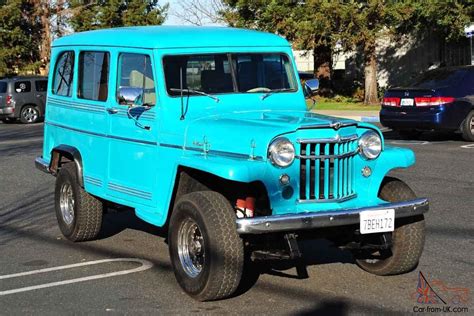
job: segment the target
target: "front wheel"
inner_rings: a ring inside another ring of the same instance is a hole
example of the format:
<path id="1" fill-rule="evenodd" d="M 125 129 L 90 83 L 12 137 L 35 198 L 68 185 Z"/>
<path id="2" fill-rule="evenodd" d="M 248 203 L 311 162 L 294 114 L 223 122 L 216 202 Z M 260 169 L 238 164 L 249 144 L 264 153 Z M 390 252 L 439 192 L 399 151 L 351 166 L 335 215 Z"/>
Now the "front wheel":
<path id="1" fill-rule="evenodd" d="M 366 254 L 356 257 L 356 263 L 363 269 L 371 273 L 378 275 L 393 275 L 405 273 L 411 271 L 417 266 L 423 250 L 425 238 L 425 223 L 423 214 L 415 217 L 398 219 L 395 223 L 395 229 L 392 235 L 392 245 L 390 249 L 384 250 L 380 250 L 374 253 Z M 379 193 L 379 197 L 384 200 L 390 202 L 397 202 L 409 200 L 417 198 L 415 194 L 408 185 L 398 179 L 387 177 L 383 182 Z"/>
<path id="2" fill-rule="evenodd" d="M 244 259 L 243 243 L 236 229 L 235 215 L 230 204 L 221 194 L 211 191 L 202 191 L 187 194 L 181 197 L 174 208 L 170 221 L 170 226 L 168 235 L 170 256 L 175 275 L 179 284 L 185 292 L 197 300 L 204 301 L 221 299 L 232 295 L 238 287 L 242 274 Z"/>

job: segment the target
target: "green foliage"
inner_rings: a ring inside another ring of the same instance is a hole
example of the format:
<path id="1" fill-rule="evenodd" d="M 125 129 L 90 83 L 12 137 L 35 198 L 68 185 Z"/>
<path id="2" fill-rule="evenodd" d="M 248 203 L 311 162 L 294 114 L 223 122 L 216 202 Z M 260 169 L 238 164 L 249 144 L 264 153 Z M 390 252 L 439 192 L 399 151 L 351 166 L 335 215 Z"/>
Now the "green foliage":
<path id="1" fill-rule="evenodd" d="M 168 5 L 158 6 L 158 0 L 71 0 L 70 4 L 72 15 L 70 23 L 75 31 L 84 31 L 96 29 L 127 26 L 150 25 L 159 25 L 163 23 L 166 17 Z"/>
<path id="2" fill-rule="evenodd" d="M 33 66 L 37 65 L 38 58 L 39 54 L 38 49 L 40 34 L 40 26 L 38 21 L 33 18 L 34 9 L 30 1 L 24 0 L 5 0 L 0 2 L 0 75 L 12 73 L 17 69 L 24 70 Z"/>
<path id="3" fill-rule="evenodd" d="M 157 0 L 69 0 L 65 1 L 53 0 L 0 0 L 0 75 L 26 71 L 37 72 L 39 67 L 42 63 L 40 59 L 40 51 L 42 46 L 49 45 L 49 37 L 45 35 L 45 30 L 50 30 L 52 38 L 63 35 L 64 31 L 68 26 L 77 31 L 84 31 L 101 28 L 140 25 L 158 25 L 164 23 L 169 5 L 160 6 Z M 44 60 L 49 60 L 49 56 L 45 56 Z M 49 55 L 49 49 L 45 54 Z"/>

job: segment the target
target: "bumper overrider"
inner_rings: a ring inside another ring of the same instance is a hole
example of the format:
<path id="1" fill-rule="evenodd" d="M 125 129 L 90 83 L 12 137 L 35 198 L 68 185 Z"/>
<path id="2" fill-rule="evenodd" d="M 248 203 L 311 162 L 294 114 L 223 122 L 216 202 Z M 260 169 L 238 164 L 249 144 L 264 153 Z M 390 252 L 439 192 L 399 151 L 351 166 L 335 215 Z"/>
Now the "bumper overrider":
<path id="1" fill-rule="evenodd" d="M 308 212 L 304 213 L 279 215 L 237 219 L 237 230 L 239 234 L 259 234 L 279 232 L 287 232 L 320 228 L 358 224 L 360 220 L 359 215 L 361 211 L 374 211 L 390 209 L 395 209 L 395 219 L 419 215 L 427 212 L 429 208 L 429 203 L 427 198 L 419 198 L 413 200 L 391 203 L 386 203 L 371 207 L 360 208 L 318 212 Z"/>

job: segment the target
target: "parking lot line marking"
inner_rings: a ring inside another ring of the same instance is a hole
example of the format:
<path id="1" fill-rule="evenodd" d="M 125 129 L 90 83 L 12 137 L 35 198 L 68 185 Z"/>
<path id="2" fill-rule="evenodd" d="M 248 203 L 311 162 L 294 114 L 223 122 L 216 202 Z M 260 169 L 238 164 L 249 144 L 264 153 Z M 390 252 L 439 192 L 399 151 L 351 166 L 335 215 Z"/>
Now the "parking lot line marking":
<path id="1" fill-rule="evenodd" d="M 25 287 L 3 291 L 0 291 L 0 296 L 46 288 L 75 283 L 111 277 L 123 275 L 140 272 L 151 268 L 154 264 L 149 261 L 135 258 L 117 258 L 113 259 L 106 259 L 73 264 L 54 267 L 30 271 L 0 276 L 0 280 L 13 278 L 37 274 L 79 267 L 111 262 L 135 262 L 143 264 L 137 268 L 118 271 L 72 279 L 48 283 L 32 286 Z"/>
<path id="2" fill-rule="evenodd" d="M 467 144 L 469 145 L 465 145 L 459 146 L 462 148 L 470 149 L 474 149 L 474 144 Z"/>

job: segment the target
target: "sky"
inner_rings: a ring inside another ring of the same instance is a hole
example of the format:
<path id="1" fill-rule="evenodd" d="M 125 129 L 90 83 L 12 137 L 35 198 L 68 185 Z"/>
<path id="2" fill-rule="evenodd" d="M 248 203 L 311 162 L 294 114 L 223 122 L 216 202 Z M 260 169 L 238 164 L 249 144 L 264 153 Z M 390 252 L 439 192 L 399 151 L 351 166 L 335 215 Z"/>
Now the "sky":
<path id="1" fill-rule="evenodd" d="M 164 23 L 164 25 L 188 25 L 190 24 L 182 20 L 173 13 L 175 12 L 182 9 L 180 5 L 179 4 L 180 0 L 162 0 L 158 2 L 161 5 L 168 3 L 169 3 L 168 17 Z M 208 24 L 214 26 L 216 25 L 221 26 L 223 25 L 217 24 Z M 202 2 L 208 1 L 210 0 L 205 0 Z"/>
<path id="2" fill-rule="evenodd" d="M 179 0 L 169 0 L 167 1 L 163 1 L 163 3 L 164 3 L 168 2 L 170 6 L 168 16 L 164 24 L 165 25 L 181 25 L 185 23 L 173 14 L 173 11 L 180 7 L 176 4 L 178 4 Z"/>

